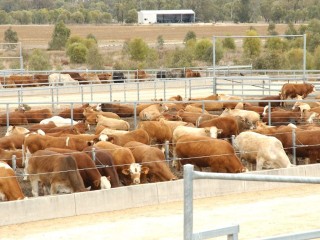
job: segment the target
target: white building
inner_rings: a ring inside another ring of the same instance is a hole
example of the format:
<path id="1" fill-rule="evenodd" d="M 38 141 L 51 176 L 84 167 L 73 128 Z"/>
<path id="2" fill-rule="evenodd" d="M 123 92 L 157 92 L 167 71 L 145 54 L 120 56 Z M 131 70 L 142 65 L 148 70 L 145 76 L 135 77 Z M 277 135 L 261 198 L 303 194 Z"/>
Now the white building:
<path id="1" fill-rule="evenodd" d="M 138 12 L 138 23 L 141 24 L 166 23 L 191 23 L 195 22 L 195 12 L 192 10 L 143 10 Z"/>

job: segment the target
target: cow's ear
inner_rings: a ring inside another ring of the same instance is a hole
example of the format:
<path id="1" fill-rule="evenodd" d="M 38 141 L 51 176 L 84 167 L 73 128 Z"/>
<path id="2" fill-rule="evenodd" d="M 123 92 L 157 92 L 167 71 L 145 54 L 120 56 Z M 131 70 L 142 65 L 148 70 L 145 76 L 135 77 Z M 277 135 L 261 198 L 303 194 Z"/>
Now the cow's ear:
<path id="1" fill-rule="evenodd" d="M 149 167 L 142 167 L 141 169 L 141 173 L 148 174 L 149 170 Z"/>
<path id="2" fill-rule="evenodd" d="M 123 170 L 122 168 L 122 173 L 125 175 L 129 175 L 130 173 L 130 172 L 129 168 L 124 168 Z"/>

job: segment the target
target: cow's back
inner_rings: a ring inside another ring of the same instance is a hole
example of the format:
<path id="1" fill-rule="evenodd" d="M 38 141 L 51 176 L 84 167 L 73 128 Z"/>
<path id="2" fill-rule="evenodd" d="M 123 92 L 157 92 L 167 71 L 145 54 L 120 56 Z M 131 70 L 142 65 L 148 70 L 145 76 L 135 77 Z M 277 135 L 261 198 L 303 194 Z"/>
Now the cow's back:
<path id="1" fill-rule="evenodd" d="M 237 157 L 236 158 L 235 152 L 232 146 L 229 142 L 223 140 L 217 139 L 213 139 L 209 137 L 195 136 L 186 135 L 181 137 L 177 140 L 176 145 L 175 152 L 178 157 L 182 158 L 181 162 L 184 164 L 188 163 L 197 165 L 199 167 L 210 167 L 212 172 L 226 172 L 233 173 L 242 172 L 246 170 Z"/>

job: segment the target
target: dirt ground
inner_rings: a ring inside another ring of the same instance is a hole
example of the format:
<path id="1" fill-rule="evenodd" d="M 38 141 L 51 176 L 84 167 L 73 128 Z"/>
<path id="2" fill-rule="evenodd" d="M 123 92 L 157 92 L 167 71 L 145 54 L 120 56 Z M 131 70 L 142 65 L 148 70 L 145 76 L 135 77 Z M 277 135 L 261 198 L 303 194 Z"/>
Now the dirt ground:
<path id="1" fill-rule="evenodd" d="M 202 231 L 234 224 L 240 224 L 239 239 L 255 239 L 263 237 L 320 229 L 319 217 L 320 213 L 319 195 L 320 191 L 320 185 L 294 184 L 282 189 L 230 195 L 194 200 L 194 232 Z M 93 239 L 108 239 L 119 240 L 123 239 L 140 240 L 174 240 L 183 239 L 183 202 L 174 202 L 172 203 L 162 204 L 118 211 L 101 213 L 19 224 L 0 227 L 0 239 L 22 239 L 26 240 L 43 239 L 49 240 L 64 239 L 72 240 Z M 225 236 L 215 239 L 227 239 Z"/>
<path id="2" fill-rule="evenodd" d="M 199 39 L 206 37 L 218 36 L 237 35 L 245 35 L 246 31 L 251 27 L 254 27 L 261 36 L 267 34 L 268 24 L 266 23 L 236 24 L 231 23 L 218 23 L 214 24 L 164 24 L 142 25 L 120 25 L 116 24 L 104 25 L 66 25 L 71 31 L 71 36 L 75 36 L 86 37 L 90 32 L 96 37 L 100 44 L 115 44 L 121 42 L 121 43 L 132 38 L 140 38 L 149 43 L 156 43 L 158 35 L 162 35 L 165 42 L 182 41 L 188 31 L 194 31 L 196 35 Z M 46 46 L 51 39 L 54 28 L 54 25 L 10 25 L 14 31 L 16 31 L 23 46 L 31 45 L 35 47 Z M 276 30 L 281 34 L 283 34 L 287 28 L 287 24 L 276 24 Z M 4 33 L 8 28 L 8 25 L 0 25 L 0 38 L 3 39 Z"/>

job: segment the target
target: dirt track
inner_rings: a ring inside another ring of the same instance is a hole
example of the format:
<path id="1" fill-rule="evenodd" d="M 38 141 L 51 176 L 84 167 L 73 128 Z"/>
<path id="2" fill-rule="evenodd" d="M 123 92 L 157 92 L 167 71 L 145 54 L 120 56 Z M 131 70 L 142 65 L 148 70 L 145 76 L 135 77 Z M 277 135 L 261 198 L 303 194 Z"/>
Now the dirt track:
<path id="1" fill-rule="evenodd" d="M 319 217 L 320 213 L 319 195 L 320 191 L 320 185 L 295 184 L 283 189 L 230 195 L 194 200 L 194 232 L 201 231 L 232 224 L 240 224 L 239 239 L 252 239 L 276 235 L 320 229 Z M 125 210 L 50 220 L 0 227 L 0 239 L 33 239 L 44 239 L 48 240 L 65 239 L 71 240 L 104 239 L 120 240 L 124 239 L 139 240 L 175 240 L 183 239 L 183 202 L 170 203 Z M 215 239 L 227 239 L 225 236 Z"/>

